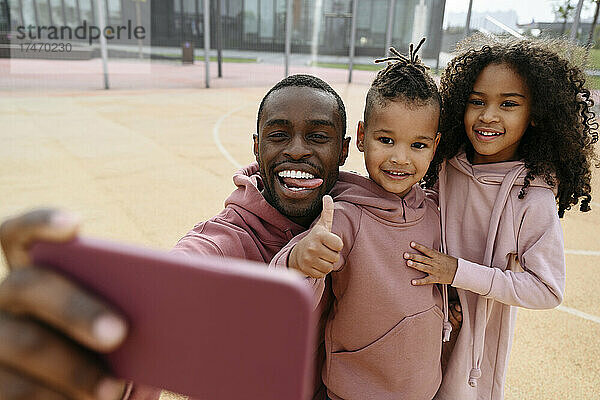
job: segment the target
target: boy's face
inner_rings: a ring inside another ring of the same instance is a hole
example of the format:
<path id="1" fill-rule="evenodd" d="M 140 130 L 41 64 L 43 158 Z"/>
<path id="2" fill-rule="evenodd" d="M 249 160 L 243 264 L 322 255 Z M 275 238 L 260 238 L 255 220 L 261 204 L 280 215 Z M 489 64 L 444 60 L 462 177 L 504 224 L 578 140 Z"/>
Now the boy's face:
<path id="1" fill-rule="evenodd" d="M 389 192 L 398 194 L 402 196 L 406 195 L 414 184 L 419 182 L 425 174 L 433 157 L 440 138 L 438 131 L 439 109 L 438 105 L 433 103 L 420 106 L 409 105 L 404 101 L 388 101 L 385 106 L 374 105 L 370 113 L 367 123 L 359 122 L 357 134 L 357 146 L 359 151 L 364 152 L 365 162 L 370 178 Z"/>

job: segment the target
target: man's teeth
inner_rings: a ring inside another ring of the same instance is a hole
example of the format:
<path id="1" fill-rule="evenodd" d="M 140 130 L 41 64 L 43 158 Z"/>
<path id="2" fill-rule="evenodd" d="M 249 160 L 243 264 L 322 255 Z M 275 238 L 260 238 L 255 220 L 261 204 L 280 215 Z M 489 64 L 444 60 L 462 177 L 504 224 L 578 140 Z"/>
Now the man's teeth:
<path id="1" fill-rule="evenodd" d="M 314 175 L 311 174 L 306 172 L 295 170 L 285 170 L 278 173 L 278 176 L 282 178 L 286 178 L 305 179 L 314 179 Z"/>
<path id="2" fill-rule="evenodd" d="M 498 136 L 502 134 L 500 133 L 495 132 L 477 131 L 480 135 L 485 136 Z"/>

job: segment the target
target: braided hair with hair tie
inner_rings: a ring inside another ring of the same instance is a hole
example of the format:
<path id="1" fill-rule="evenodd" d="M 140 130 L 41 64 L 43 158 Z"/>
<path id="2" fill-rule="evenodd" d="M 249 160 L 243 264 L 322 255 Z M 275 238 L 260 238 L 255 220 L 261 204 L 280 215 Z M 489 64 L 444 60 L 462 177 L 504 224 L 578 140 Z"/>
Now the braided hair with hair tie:
<path id="1" fill-rule="evenodd" d="M 416 47 L 411 43 L 409 47 L 409 55 L 405 56 L 392 47 L 389 50 L 392 56 L 375 60 L 375 63 L 387 62 L 388 64 L 385 68 L 379 71 L 367 94 L 364 116 L 364 122 L 368 125 L 368 118 L 374 106 L 385 107 L 389 101 L 404 101 L 408 104 L 420 107 L 432 103 L 441 108 L 441 98 L 438 92 L 437 86 L 428 72 L 429 68 L 421 61 L 417 53 L 427 39 L 423 38 Z"/>

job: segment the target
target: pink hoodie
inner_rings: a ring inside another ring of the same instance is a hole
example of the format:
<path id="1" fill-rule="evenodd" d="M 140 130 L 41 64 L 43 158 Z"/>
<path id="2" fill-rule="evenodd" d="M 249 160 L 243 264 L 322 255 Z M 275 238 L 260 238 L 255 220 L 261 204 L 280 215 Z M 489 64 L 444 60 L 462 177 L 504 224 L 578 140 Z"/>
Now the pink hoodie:
<path id="1" fill-rule="evenodd" d="M 256 161 L 248 166 L 239 170 L 233 177 L 233 181 L 237 188 L 225 202 L 225 209 L 211 219 L 199 223 L 178 242 L 171 252 L 181 254 L 207 254 L 238 258 L 265 263 L 269 263 L 272 257 L 293 237 L 306 229 L 291 221 L 268 203 L 264 198 L 261 192 L 263 188 L 258 166 Z"/>
<path id="2" fill-rule="evenodd" d="M 240 258 L 258 262 L 269 263 L 272 258 L 291 238 L 305 230 L 305 228 L 293 222 L 273 208 L 264 198 L 261 192 L 263 188 L 257 162 L 237 171 L 232 180 L 237 188 L 225 202 L 225 209 L 209 220 L 200 222 L 178 242 L 171 252 L 175 254 L 201 254 Z M 158 400 L 160 395 L 160 390 L 138 385 L 130 387 L 123 400 Z M 318 375 L 315 379 L 315 399 L 322 399 L 326 393 Z M 330 299 L 325 297 L 318 310 L 328 310 Z M 326 315 L 321 315 L 320 327 L 324 326 Z M 317 361 L 324 357 L 322 353 L 316 355 Z"/>
<path id="3" fill-rule="evenodd" d="M 435 203 L 426 197 L 422 189 L 416 185 L 404 198 L 385 190 L 370 179 L 354 174 L 342 175 L 332 193 L 335 201 L 335 207 L 332 231 L 342 238 L 344 244 L 340 260 L 331 274 L 332 288 L 335 297 L 333 310 L 330 314 L 325 330 L 326 362 L 322 375 L 331 399 L 423 400 L 433 398 L 441 382 L 442 300 L 437 286 L 411 286 L 411 279 L 423 277 L 423 273 L 406 266 L 402 254 L 410 250 L 409 241 L 414 240 L 434 248 L 440 248 L 439 212 Z M 300 235 L 292 240 L 271 262 L 270 267 L 287 268 L 287 257 L 295 243 L 306 235 Z M 315 287 L 317 298 L 323 293 L 323 280 L 308 279 Z"/>
<path id="4" fill-rule="evenodd" d="M 442 166 L 439 183 L 440 206 L 442 221 L 442 244 L 447 253 L 459 259 L 458 268 L 452 286 L 456 287 L 460 298 L 463 316 L 462 326 L 436 398 L 450 400 L 494 400 L 503 398 L 505 377 L 515 324 L 516 306 L 538 309 L 554 308 L 561 303 L 565 284 L 565 263 L 562 231 L 558 217 L 554 193 L 546 183 L 538 179 L 532 182 L 524 199 L 517 199 L 527 171 L 522 161 L 472 165 L 463 152 Z"/>

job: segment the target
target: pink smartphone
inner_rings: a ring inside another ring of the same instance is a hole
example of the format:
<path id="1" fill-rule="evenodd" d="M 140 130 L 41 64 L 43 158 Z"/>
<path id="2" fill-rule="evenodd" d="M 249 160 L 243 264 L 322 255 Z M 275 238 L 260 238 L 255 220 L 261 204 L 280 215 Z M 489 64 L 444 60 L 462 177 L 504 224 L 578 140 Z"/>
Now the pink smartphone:
<path id="1" fill-rule="evenodd" d="M 312 308 L 311 293 L 300 277 L 286 271 L 267 270 L 266 265 L 239 260 L 204 256 L 193 258 L 184 258 L 149 249 L 89 238 L 81 238 L 66 244 L 37 243 L 31 251 L 35 262 L 60 271 L 105 299 L 123 313 L 130 321 L 130 332 L 122 347 L 104 357 L 116 375 L 133 381 L 202 399 L 213 400 L 225 399 L 304 400 L 310 397 L 309 379 L 312 375 L 316 320 Z"/>

